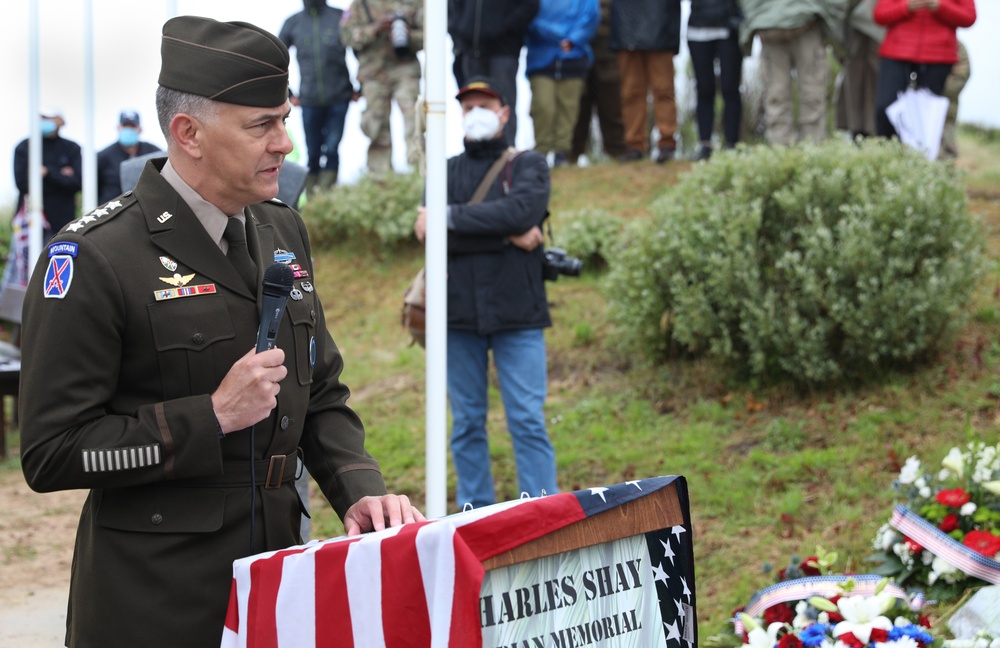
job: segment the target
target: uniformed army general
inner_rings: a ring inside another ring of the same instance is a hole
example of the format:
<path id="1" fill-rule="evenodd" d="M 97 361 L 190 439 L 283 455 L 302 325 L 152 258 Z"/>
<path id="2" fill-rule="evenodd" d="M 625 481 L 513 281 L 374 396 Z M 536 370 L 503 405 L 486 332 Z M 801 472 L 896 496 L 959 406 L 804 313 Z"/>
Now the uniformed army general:
<path id="1" fill-rule="evenodd" d="M 236 558 L 298 544 L 301 506 L 293 482 L 298 453 L 351 534 L 424 519 L 404 496 L 388 495 L 377 462 L 365 451 L 363 425 L 346 403 L 350 391 L 339 381 L 344 362 L 329 333 L 317 293 L 305 225 L 295 210 L 275 200 L 282 161 L 293 148 L 283 124 L 288 115 L 288 50 L 275 36 L 248 24 L 185 16 L 169 20 L 163 27 L 157 109 L 169 156 L 148 162 L 134 191 L 112 200 L 65 227 L 48 245 L 32 276 L 24 306 L 20 412 L 23 473 L 34 490 L 91 489 L 79 521 L 68 608 L 66 645 L 73 647 L 219 646 Z M 274 349 L 255 353 L 264 269 L 276 262 L 287 263 L 295 278 Z"/>

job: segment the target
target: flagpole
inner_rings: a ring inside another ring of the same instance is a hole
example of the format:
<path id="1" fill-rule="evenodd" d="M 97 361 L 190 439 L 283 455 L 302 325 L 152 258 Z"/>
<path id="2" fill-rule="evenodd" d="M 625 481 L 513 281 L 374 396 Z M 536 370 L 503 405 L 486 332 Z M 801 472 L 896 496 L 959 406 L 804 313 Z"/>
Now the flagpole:
<path id="1" fill-rule="evenodd" d="M 447 261 L 447 182 L 445 104 L 447 20 L 447 3 L 440 0 L 425 0 L 425 48 L 426 178 L 427 233 L 425 255 L 427 301 L 426 322 L 426 512 L 429 519 L 442 517 L 446 514 L 447 492 L 446 434 L 447 430 L 447 292 L 446 283 Z"/>
<path id="2" fill-rule="evenodd" d="M 40 77 L 40 24 L 38 0 L 31 0 L 29 11 L 29 93 L 29 140 L 28 173 L 29 194 L 25 206 L 28 222 L 28 262 L 27 266 L 29 277 L 33 270 L 35 262 L 41 253 L 43 233 L 42 216 L 44 206 L 43 202 L 41 169 L 42 147 L 40 127 L 40 99 L 39 95 Z"/>
<path id="3" fill-rule="evenodd" d="M 81 206 L 84 214 L 92 210 L 97 206 L 97 168 L 94 132 L 95 112 L 94 39 L 93 0 L 85 0 L 83 8 L 84 15 L 83 33 L 84 37 L 83 68 L 83 94 L 85 135 L 82 156 L 82 195 Z"/>

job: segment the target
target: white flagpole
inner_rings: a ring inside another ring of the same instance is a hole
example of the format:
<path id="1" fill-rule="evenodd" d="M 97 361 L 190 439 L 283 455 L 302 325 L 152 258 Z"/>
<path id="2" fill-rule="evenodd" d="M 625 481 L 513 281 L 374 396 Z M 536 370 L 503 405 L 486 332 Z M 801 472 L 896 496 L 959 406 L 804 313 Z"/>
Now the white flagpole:
<path id="1" fill-rule="evenodd" d="M 425 259 L 427 296 L 426 325 L 426 511 L 428 519 L 443 517 L 446 513 L 447 439 L 447 294 L 446 283 L 447 261 L 447 227 L 446 223 L 447 189 L 445 94 L 447 67 L 447 3 L 441 0 L 425 0 L 425 52 L 426 158 L 426 204 L 428 213 Z"/>
<path id="2" fill-rule="evenodd" d="M 28 163 L 29 199 L 25 207 L 28 218 L 28 269 L 29 277 L 33 270 L 36 260 L 41 253 L 43 233 L 42 215 L 44 207 L 42 192 L 41 162 L 42 156 L 40 125 L 40 45 L 40 25 L 38 0 L 31 0 L 29 11 L 29 148 Z"/>
<path id="3" fill-rule="evenodd" d="M 84 16 L 83 34 L 84 38 L 83 49 L 83 94 L 85 135 L 82 153 L 82 197 L 81 204 L 83 213 L 91 212 L 97 205 L 97 173 L 96 152 L 94 140 L 95 105 L 94 46 L 93 0 L 85 0 L 83 8 Z"/>

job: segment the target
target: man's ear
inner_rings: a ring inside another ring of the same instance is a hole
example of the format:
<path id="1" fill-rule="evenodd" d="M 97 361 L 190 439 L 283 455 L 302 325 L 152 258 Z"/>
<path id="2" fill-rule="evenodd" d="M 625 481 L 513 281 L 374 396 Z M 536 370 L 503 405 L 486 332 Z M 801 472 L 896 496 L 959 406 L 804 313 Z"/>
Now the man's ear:
<path id="1" fill-rule="evenodd" d="M 503 105 L 497 113 L 497 114 L 500 119 L 501 125 L 505 126 L 508 122 L 510 117 L 510 105 Z"/>
<path id="2" fill-rule="evenodd" d="M 182 150 L 192 158 L 199 159 L 202 155 L 200 137 L 203 126 L 197 119 L 185 113 L 178 113 L 172 119 L 170 123 L 170 131 L 173 142 Z"/>

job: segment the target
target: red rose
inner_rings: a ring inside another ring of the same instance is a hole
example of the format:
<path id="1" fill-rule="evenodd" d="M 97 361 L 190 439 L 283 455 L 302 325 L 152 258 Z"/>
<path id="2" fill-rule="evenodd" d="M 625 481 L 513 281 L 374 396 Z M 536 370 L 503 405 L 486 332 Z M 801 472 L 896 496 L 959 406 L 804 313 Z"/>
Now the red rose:
<path id="1" fill-rule="evenodd" d="M 815 556 L 810 556 L 803 561 L 798 567 L 804 576 L 818 576 L 822 574 L 816 565 L 818 564 L 818 558 Z"/>
<path id="2" fill-rule="evenodd" d="M 991 533 L 987 531 L 974 530 L 967 533 L 963 541 L 964 545 L 987 557 L 992 558 L 1000 552 L 1000 536 Z"/>
<path id="3" fill-rule="evenodd" d="M 884 643 L 888 641 L 888 631 L 882 629 L 876 628 L 872 628 L 869 639 L 870 643 Z"/>
<path id="4" fill-rule="evenodd" d="M 766 627 L 775 622 L 786 623 L 790 623 L 794 620 L 795 614 L 793 609 L 783 602 L 770 607 L 765 610 L 763 615 Z"/>
<path id="5" fill-rule="evenodd" d="M 778 641 L 777 648 L 802 648 L 803 645 L 801 640 L 793 633 L 787 633 Z"/>
<path id="6" fill-rule="evenodd" d="M 942 532 L 947 533 L 958 528 L 959 526 L 959 518 L 957 514 L 951 513 L 945 516 L 941 523 L 939 524 L 939 528 Z"/>
<path id="7" fill-rule="evenodd" d="M 851 632 L 845 632 L 837 637 L 838 640 L 847 646 L 854 648 L 863 648 L 864 644 Z"/>
<path id="8" fill-rule="evenodd" d="M 955 508 L 959 508 L 971 500 L 971 495 L 960 488 L 940 490 L 934 498 L 943 505 Z"/>
<path id="9" fill-rule="evenodd" d="M 904 543 L 907 549 L 910 553 L 917 554 L 923 551 L 924 547 L 915 541 L 910 538 L 905 538 Z"/>
<path id="10" fill-rule="evenodd" d="M 918 625 L 927 629 L 931 629 L 932 625 L 930 619 L 927 615 L 919 615 L 918 620 Z"/>

